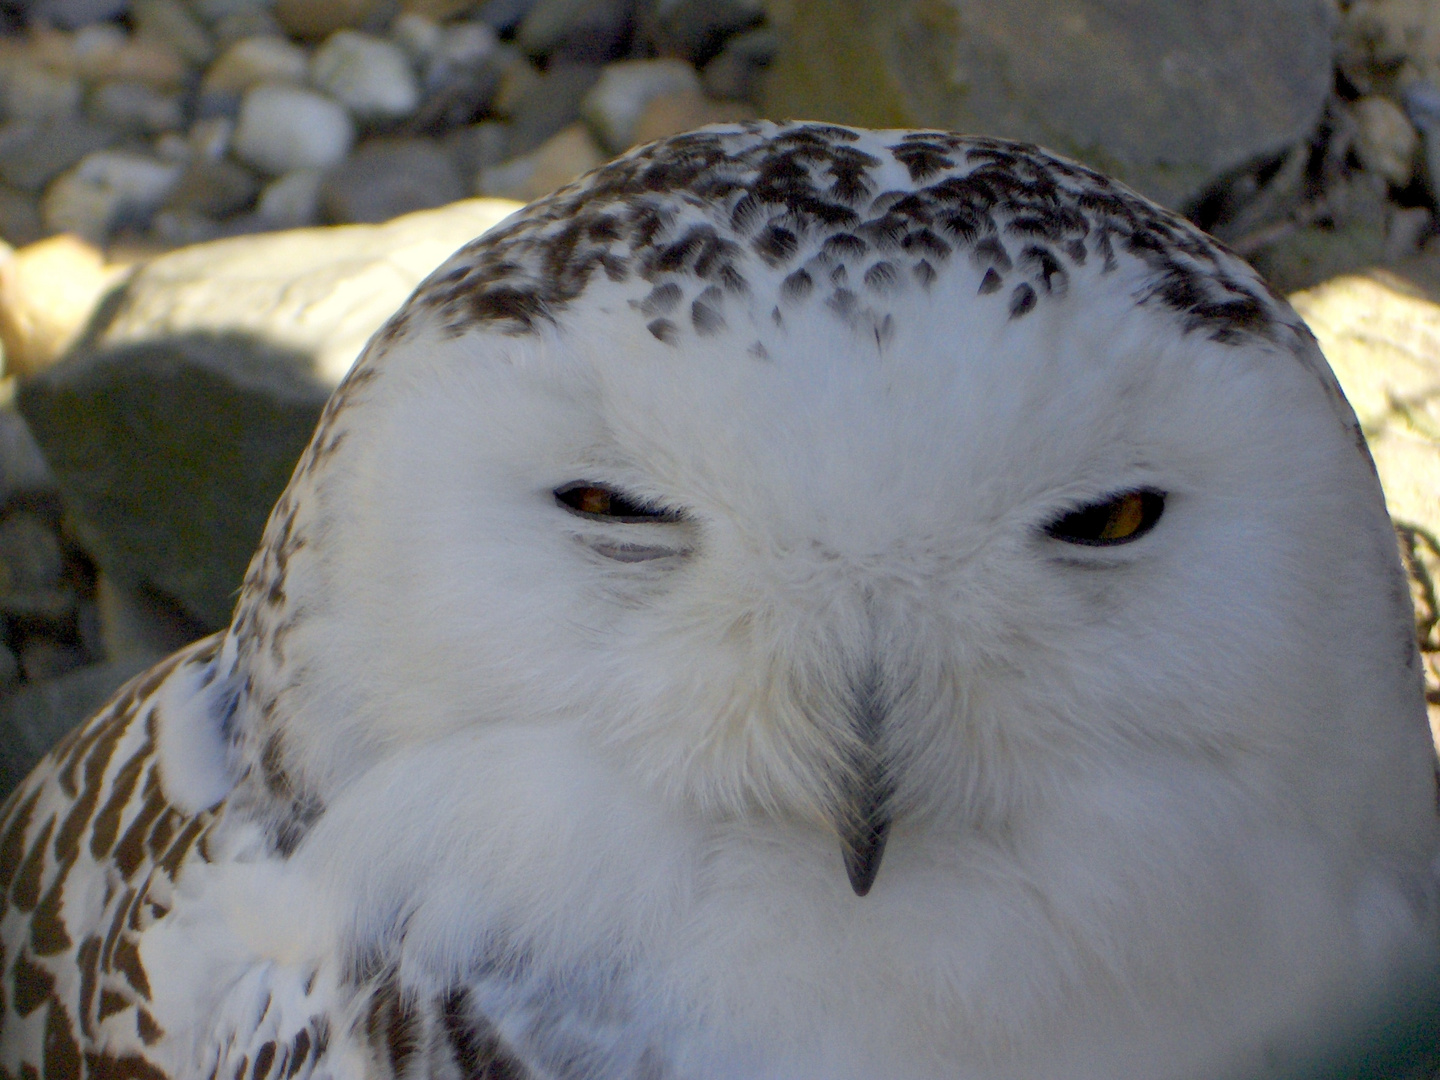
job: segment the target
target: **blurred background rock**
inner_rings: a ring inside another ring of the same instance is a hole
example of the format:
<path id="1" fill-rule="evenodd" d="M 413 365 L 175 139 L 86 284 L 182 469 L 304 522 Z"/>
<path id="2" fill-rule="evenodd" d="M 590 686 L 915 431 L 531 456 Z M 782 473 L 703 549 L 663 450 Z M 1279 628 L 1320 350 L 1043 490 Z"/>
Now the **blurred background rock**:
<path id="1" fill-rule="evenodd" d="M 1370 434 L 1410 567 L 1435 716 L 1440 717 L 1440 305 L 1440 2 L 1417 0 L 0 0 L 0 600 L 0 795 L 63 732 L 148 661 L 225 623 L 249 553 L 325 398 L 367 337 L 443 256 L 514 209 L 632 145 L 704 123 L 760 116 L 947 128 L 1033 140 L 1117 176 L 1222 238 L 1295 300 L 1321 338 Z"/>

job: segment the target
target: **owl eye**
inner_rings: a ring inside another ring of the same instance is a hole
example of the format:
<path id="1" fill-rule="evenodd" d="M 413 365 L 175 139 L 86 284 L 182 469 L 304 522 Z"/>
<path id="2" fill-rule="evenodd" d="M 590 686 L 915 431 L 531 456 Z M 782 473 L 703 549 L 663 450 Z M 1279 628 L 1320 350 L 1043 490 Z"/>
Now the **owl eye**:
<path id="1" fill-rule="evenodd" d="M 681 519 L 677 513 L 648 506 L 636 499 L 607 486 L 590 482 L 578 481 L 559 487 L 554 493 L 556 500 L 567 509 L 583 517 L 621 522 L 674 522 Z"/>
<path id="2" fill-rule="evenodd" d="M 1045 531 L 1053 538 L 1069 543 L 1090 546 L 1108 546 L 1126 543 L 1137 539 L 1149 531 L 1159 519 L 1164 509 L 1165 494 L 1154 490 L 1142 489 L 1122 493 L 1100 502 L 1083 506 L 1066 514 L 1046 527 Z"/>

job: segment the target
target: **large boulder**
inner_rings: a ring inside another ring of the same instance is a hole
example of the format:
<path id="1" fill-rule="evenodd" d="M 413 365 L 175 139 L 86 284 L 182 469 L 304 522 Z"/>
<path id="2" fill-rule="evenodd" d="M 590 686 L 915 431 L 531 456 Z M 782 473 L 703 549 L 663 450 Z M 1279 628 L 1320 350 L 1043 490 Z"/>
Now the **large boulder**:
<path id="1" fill-rule="evenodd" d="M 229 239 L 175 251 L 144 266 L 105 300 L 81 342 L 67 356 L 21 386 L 16 400 L 55 474 L 78 539 L 120 588 L 155 592 L 174 601 L 202 629 L 227 624 L 235 594 L 271 506 L 285 484 L 327 397 L 375 329 L 396 310 L 422 278 L 460 245 L 487 230 L 517 207 L 497 200 L 470 200 L 377 225 L 305 230 Z"/>
<path id="2" fill-rule="evenodd" d="M 1302 140 L 1316 128 L 1332 81 L 1332 41 L 1338 19 L 1333 0 L 1197 0 L 1185 3 L 1127 0 L 767 0 L 770 19 L 781 35 L 781 46 L 766 83 L 762 114 L 883 126 L 932 126 L 1034 141 L 1113 174 L 1166 205 L 1181 208 L 1225 172 Z"/>

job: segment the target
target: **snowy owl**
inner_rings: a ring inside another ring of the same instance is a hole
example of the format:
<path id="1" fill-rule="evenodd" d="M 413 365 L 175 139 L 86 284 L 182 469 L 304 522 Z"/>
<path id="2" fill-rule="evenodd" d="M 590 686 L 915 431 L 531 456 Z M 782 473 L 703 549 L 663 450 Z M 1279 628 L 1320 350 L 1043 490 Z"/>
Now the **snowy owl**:
<path id="1" fill-rule="evenodd" d="M 509 1080 L 1208 1080 L 1271 1075 L 1363 1021 L 1431 961 L 1436 935 L 1437 788 L 1407 593 L 1378 483 L 1355 420 L 1308 331 L 1247 266 L 1183 221 L 1091 171 L 1026 145 L 940 133 L 752 123 L 680 135 L 623 156 L 457 252 L 380 331 L 331 401 L 251 564 L 231 627 L 154 668 L 61 744 L 10 800 L 0 832 L 4 975 L 0 1076 L 182 1078 L 505 1078 Z"/>

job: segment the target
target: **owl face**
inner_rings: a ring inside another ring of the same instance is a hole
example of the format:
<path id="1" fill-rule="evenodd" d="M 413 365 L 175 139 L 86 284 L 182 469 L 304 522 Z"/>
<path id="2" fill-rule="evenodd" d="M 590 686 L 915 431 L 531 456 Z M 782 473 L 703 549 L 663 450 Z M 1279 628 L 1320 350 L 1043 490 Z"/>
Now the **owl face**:
<path id="1" fill-rule="evenodd" d="M 606 213 L 606 174 L 441 268 L 400 319 L 361 367 L 376 376 L 354 409 L 349 445 L 329 463 L 320 497 L 327 564 L 315 574 L 317 619 L 296 632 L 315 657 L 344 657 L 348 686 L 316 677 L 313 709 L 338 712 L 308 753 L 324 766 L 486 725 L 576 726 L 635 783 L 704 818 L 776 818 L 835 833 L 857 892 L 871 886 L 891 827 L 1006 830 L 1022 810 L 1099 775 L 1186 770 L 1244 788 L 1292 785 L 1297 806 L 1361 802 L 1374 774 L 1353 766 L 1367 724 L 1413 726 L 1407 748 L 1424 752 L 1407 614 L 1379 489 L 1346 407 L 1308 334 L 1244 267 L 1184 225 L 1099 178 L 1021 147 L 995 174 L 992 143 L 947 142 L 947 167 L 925 174 L 894 132 L 838 142 L 839 158 L 802 154 L 792 164 L 830 198 L 856 153 L 869 161 L 838 224 L 791 192 L 763 197 L 776 143 L 742 132 L 717 135 L 733 185 L 716 200 L 683 191 L 651 199 L 649 225 Z M 556 286 L 589 264 L 582 291 L 569 299 Z M 1430 783 L 1392 760 L 1388 783 Z"/>

